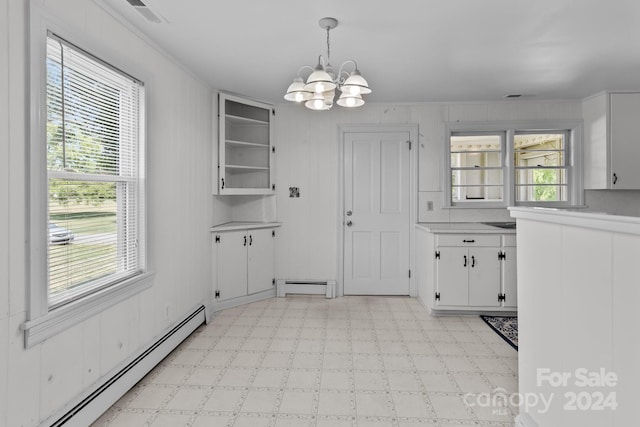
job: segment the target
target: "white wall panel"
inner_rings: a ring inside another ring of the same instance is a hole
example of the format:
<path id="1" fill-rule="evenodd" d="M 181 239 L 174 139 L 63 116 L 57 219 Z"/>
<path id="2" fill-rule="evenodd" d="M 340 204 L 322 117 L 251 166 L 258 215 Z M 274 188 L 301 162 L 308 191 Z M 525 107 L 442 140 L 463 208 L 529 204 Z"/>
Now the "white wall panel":
<path id="1" fill-rule="evenodd" d="M 69 40 L 116 64 L 145 81 L 147 91 L 148 171 L 148 247 L 150 266 L 155 274 L 152 288 L 127 301 L 123 302 L 29 350 L 24 350 L 23 339 L 19 326 L 26 318 L 26 288 L 28 267 L 24 249 L 27 239 L 25 223 L 27 185 L 24 166 L 26 159 L 25 130 L 27 126 L 25 81 L 27 2 L 1 0 L 0 10 L 0 177 L 0 223 L 6 237 L 0 245 L 0 340 L 0 425 L 34 426 L 92 385 L 108 372 L 157 337 L 201 302 L 211 299 L 210 244 L 210 229 L 214 205 L 224 218 L 227 214 L 220 204 L 211 201 L 212 158 L 211 145 L 211 89 L 143 40 L 95 3 L 79 0 L 55 0 L 31 2 L 32 6 L 41 6 L 71 34 L 82 35 L 81 40 Z"/>
<path id="2" fill-rule="evenodd" d="M 1 0 L 0 5 L 0 130 L 0 235 L 9 236 L 9 170 L 10 149 L 9 144 L 9 112 L 10 108 L 9 95 L 9 37 L 8 26 L 9 5 L 7 0 Z M 0 283 L 9 284 L 9 244 L 4 238 L 5 242 L 0 243 Z M 0 321 L 7 320 L 9 313 L 9 286 L 0 286 Z M 0 371 L 5 371 L 5 365 L 0 364 Z M 5 413 L 2 409 L 2 403 L 0 403 L 0 413 Z"/>
<path id="3" fill-rule="evenodd" d="M 95 383 L 101 377 L 101 362 L 102 358 L 100 346 L 100 341 L 101 337 L 100 330 L 100 317 L 96 316 L 83 322 L 82 327 L 82 335 L 80 339 L 83 346 L 82 357 L 82 371 L 83 375 L 82 380 L 82 388 L 85 389 Z"/>
<path id="4" fill-rule="evenodd" d="M 10 348 L 9 343 L 9 338 L 8 334 L 9 328 L 9 317 L 2 317 L 0 320 L 0 426 L 8 426 L 8 403 L 9 389 L 8 366 L 9 354 L 8 349 Z"/>
<path id="5" fill-rule="evenodd" d="M 19 328 L 25 317 L 25 313 L 18 313 L 9 319 L 9 346 L 4 349 L 8 354 L 8 366 L 7 385 L 10 391 L 7 397 L 7 426 L 32 426 L 37 425 L 39 420 L 41 392 L 40 384 L 41 360 L 41 344 L 33 347 L 25 352 L 23 344 L 23 335 Z"/>
<path id="6" fill-rule="evenodd" d="M 39 386 L 41 395 L 40 402 L 40 419 L 50 417 L 55 411 L 73 398 L 83 387 L 83 351 L 72 351 L 78 348 L 78 343 L 82 343 L 83 333 L 82 323 L 73 327 L 49 339 L 42 343 L 40 354 L 41 359 L 40 382 Z"/>

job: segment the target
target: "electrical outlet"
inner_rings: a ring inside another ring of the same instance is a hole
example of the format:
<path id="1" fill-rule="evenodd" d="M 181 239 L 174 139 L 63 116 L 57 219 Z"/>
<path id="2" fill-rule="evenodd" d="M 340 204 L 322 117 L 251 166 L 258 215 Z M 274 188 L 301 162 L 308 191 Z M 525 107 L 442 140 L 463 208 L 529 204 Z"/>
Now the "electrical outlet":
<path id="1" fill-rule="evenodd" d="M 427 211 L 433 211 L 433 201 L 427 201 Z"/>

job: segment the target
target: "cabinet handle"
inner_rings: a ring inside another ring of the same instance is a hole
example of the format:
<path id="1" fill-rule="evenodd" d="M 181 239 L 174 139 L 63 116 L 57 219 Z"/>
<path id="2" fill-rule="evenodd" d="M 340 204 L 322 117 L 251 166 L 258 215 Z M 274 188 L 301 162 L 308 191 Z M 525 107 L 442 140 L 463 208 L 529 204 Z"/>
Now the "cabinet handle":
<path id="1" fill-rule="evenodd" d="M 618 178 L 616 173 L 613 173 L 613 184 L 615 185 L 617 182 Z"/>
<path id="2" fill-rule="evenodd" d="M 221 182 L 222 186 L 221 188 L 224 189 L 225 187 L 225 179 L 223 178 L 221 178 Z"/>
<path id="3" fill-rule="evenodd" d="M 468 256 L 464 255 L 464 262 L 463 266 L 466 267 L 467 265 L 467 257 Z"/>
<path id="4" fill-rule="evenodd" d="M 472 266 L 472 268 L 475 267 L 475 256 L 472 256 L 471 258 L 472 260 L 471 268 Z"/>
<path id="5" fill-rule="evenodd" d="M 473 243 L 476 241 L 472 239 L 473 240 L 463 240 L 463 243 Z"/>
<path id="6" fill-rule="evenodd" d="M 244 241 L 243 246 L 247 246 L 247 238 L 245 234 L 244 239 Z"/>
<path id="7" fill-rule="evenodd" d="M 253 245 L 252 244 L 252 235 L 250 235 L 249 238 L 249 246 Z"/>

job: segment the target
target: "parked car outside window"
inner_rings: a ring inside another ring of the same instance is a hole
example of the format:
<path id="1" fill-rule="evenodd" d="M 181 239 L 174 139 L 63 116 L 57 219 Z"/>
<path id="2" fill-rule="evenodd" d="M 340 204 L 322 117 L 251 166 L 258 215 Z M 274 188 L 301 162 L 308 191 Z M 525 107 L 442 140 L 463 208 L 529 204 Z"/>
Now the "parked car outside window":
<path id="1" fill-rule="evenodd" d="M 69 230 L 63 227 L 61 227 L 54 223 L 49 222 L 49 244 L 67 244 L 74 240 L 74 234 Z"/>

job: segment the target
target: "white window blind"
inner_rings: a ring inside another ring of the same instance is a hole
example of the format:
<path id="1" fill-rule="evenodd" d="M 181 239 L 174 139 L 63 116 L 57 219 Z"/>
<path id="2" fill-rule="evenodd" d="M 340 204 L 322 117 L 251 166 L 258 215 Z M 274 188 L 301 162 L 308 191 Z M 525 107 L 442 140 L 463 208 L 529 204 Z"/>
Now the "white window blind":
<path id="1" fill-rule="evenodd" d="M 145 267 L 140 236 L 142 224 L 141 216 L 143 197 L 141 158 L 143 84 L 54 35 L 49 33 L 47 40 L 47 130 L 48 210 L 49 227 L 48 262 L 48 301 L 51 309 L 141 273 Z"/>

